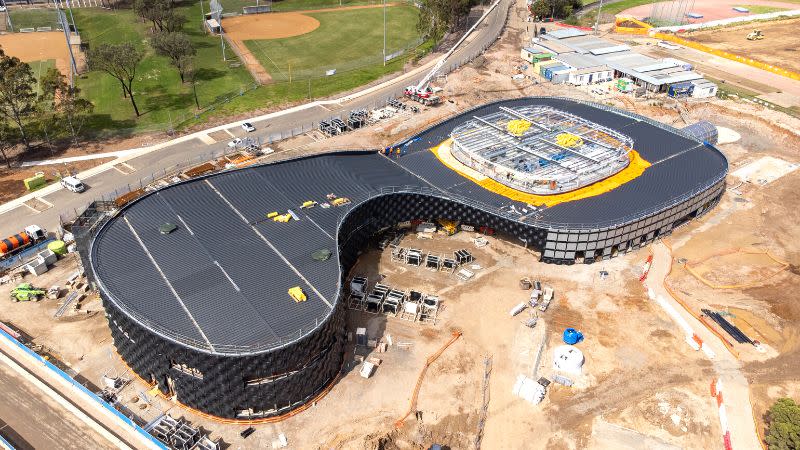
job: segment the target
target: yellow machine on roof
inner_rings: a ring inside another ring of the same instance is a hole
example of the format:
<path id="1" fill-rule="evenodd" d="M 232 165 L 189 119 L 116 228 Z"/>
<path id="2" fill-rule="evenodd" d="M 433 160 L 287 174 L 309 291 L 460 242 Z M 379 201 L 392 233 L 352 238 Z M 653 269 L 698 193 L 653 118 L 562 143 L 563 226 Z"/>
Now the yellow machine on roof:
<path id="1" fill-rule="evenodd" d="M 296 302 L 305 302 L 307 299 L 306 295 L 303 291 L 301 287 L 297 286 L 296 286 L 289 289 L 288 293 L 292 298 Z"/>

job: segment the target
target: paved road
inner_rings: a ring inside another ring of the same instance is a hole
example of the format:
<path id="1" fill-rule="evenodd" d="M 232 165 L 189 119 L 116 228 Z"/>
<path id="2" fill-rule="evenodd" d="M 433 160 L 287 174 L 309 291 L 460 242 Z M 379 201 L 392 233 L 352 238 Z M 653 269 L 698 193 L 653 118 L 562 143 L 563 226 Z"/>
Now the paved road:
<path id="1" fill-rule="evenodd" d="M 761 448 L 752 414 L 752 408 L 749 398 L 749 383 L 742 373 L 740 361 L 733 356 L 725 347 L 723 343 L 698 320 L 687 312 L 671 295 L 664 287 L 664 281 L 670 270 L 672 262 L 672 256 L 670 250 L 662 242 L 652 245 L 653 257 L 652 265 L 644 285 L 653 290 L 656 296 L 662 297 L 676 309 L 702 340 L 704 345 L 708 345 L 715 353 L 715 357 L 711 361 L 718 378 L 722 381 L 723 389 L 723 397 L 731 436 L 732 448 L 737 449 L 757 449 Z M 713 415 L 718 418 L 718 412 Z"/>
<path id="2" fill-rule="evenodd" d="M 0 434 L 17 449 L 98 449 L 115 448 L 105 439 L 76 418 L 68 411 L 38 389 L 8 366 L 0 361 Z"/>
<path id="3" fill-rule="evenodd" d="M 209 145 L 199 139 L 192 139 L 186 142 L 167 146 L 126 162 L 136 170 L 132 172 L 126 167 L 120 167 L 122 171 L 111 169 L 86 179 L 89 188 L 84 194 L 76 194 L 63 190 L 44 196 L 45 200 L 54 206 L 39 213 L 23 205 L 0 215 L 0 236 L 7 236 L 18 232 L 28 225 L 34 223 L 51 230 L 59 224 L 59 214 L 72 214 L 75 210 L 80 211 L 93 200 L 116 191 L 124 192 L 129 185 L 138 187 L 141 179 L 180 163 L 215 152 L 219 153 L 225 148 L 227 141 L 222 141 Z M 303 124 L 311 124 L 361 108 L 368 108 L 387 99 L 401 95 L 404 87 L 416 83 L 427 73 L 427 69 L 397 76 L 391 83 L 363 96 L 336 104 L 315 107 L 288 113 L 276 118 L 262 121 L 253 121 L 258 131 L 250 134 L 268 142 L 270 136 L 289 132 Z M 447 65 L 456 64 L 475 54 L 483 47 L 494 40 L 505 23 L 509 6 L 514 0 L 501 0 L 499 5 L 448 60 Z M 232 124 L 227 129 L 237 137 L 245 134 L 238 124 Z"/>

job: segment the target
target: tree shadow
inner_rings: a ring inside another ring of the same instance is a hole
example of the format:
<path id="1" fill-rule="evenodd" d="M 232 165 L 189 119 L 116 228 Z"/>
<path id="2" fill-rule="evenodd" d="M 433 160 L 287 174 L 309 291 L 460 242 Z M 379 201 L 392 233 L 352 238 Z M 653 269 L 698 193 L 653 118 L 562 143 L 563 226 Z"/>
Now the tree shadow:
<path id="1" fill-rule="evenodd" d="M 226 76 L 227 72 L 222 70 L 211 68 L 198 68 L 195 72 L 195 80 L 200 81 L 211 81 Z"/>

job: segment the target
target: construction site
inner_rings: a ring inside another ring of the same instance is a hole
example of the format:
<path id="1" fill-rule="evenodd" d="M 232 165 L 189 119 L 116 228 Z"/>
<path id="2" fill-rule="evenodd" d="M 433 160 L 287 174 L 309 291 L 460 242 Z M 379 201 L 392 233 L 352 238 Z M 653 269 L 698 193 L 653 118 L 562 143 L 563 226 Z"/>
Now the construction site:
<path id="1" fill-rule="evenodd" d="M 800 119 L 755 103 L 728 98 L 676 98 L 549 82 L 534 67 L 521 68 L 520 49 L 531 38 L 525 5 L 512 5 L 503 35 L 486 53 L 445 78 L 432 75 L 380 110 L 357 110 L 325 120 L 313 132 L 262 147 L 249 139 L 216 158 L 112 198 L 97 201 L 60 229 L 26 228 L 0 247 L 8 256 L 0 296 L 13 297 L 0 311 L 3 331 L 86 386 L 168 448 L 328 448 L 361 449 L 452 448 L 591 448 L 598 449 L 757 448 L 764 443 L 766 412 L 777 398 L 800 396 L 798 349 L 798 262 L 796 194 L 799 184 Z M 96 446 L 87 434 L 83 446 Z"/>

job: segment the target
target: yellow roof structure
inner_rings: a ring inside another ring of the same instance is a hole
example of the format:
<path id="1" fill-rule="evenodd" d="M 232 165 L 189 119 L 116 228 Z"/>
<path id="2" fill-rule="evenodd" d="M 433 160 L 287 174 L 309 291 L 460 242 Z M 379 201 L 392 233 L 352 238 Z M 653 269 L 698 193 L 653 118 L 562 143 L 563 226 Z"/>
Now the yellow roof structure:
<path id="1" fill-rule="evenodd" d="M 507 124 L 507 128 L 508 132 L 515 136 L 521 136 L 532 126 L 531 122 L 520 119 L 512 120 Z"/>

